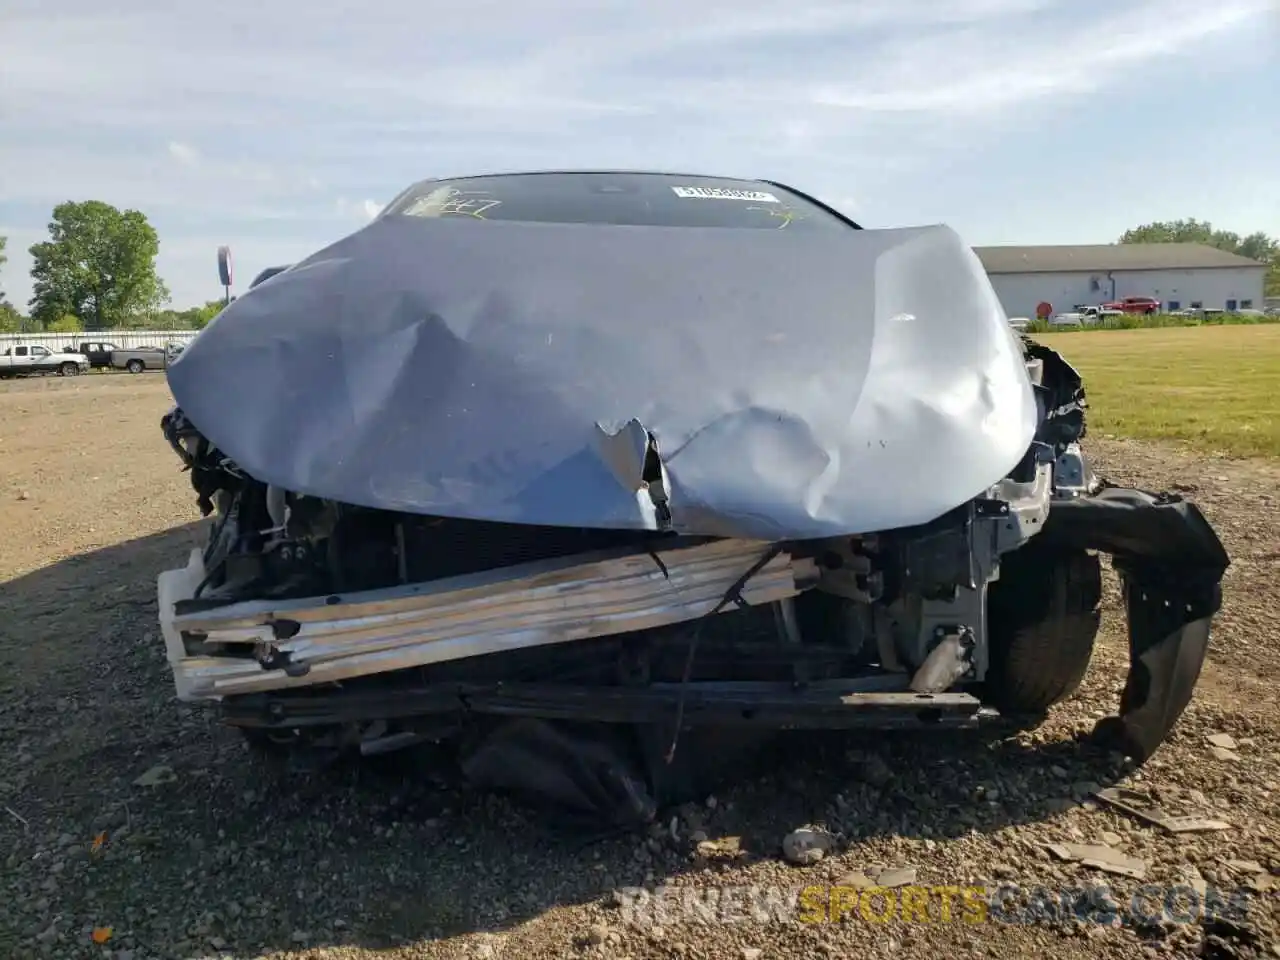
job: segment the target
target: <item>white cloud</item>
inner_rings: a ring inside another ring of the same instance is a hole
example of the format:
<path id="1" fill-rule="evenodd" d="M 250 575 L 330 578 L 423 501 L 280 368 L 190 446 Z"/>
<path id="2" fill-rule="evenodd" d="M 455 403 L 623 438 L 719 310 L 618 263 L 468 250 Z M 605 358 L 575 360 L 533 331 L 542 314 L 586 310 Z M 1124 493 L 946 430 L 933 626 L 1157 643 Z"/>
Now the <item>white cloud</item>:
<path id="1" fill-rule="evenodd" d="M 1140 71 L 1154 61 L 1196 48 L 1214 35 L 1238 29 L 1276 8 L 1276 0 L 1227 0 L 1209 5 L 1196 0 L 1151 0 L 1119 9 L 1102 20 L 1065 24 L 1050 44 L 1034 25 L 1024 24 L 997 32 L 969 29 L 951 34 L 904 38 L 891 44 L 890 66 L 854 85 L 827 85 L 814 90 L 811 97 L 816 104 L 866 111 L 893 113 L 919 112 L 982 115 L 1048 97 L 1085 94 L 1109 86 L 1119 75 Z"/>
<path id="2" fill-rule="evenodd" d="M 170 141 L 167 146 L 168 152 L 171 157 L 180 163 L 189 166 L 193 166 L 200 162 L 200 154 L 193 146 L 175 141 Z"/>
<path id="3" fill-rule="evenodd" d="M 681 168 L 786 179 L 868 219 L 936 207 L 922 200 L 953 164 L 993 142 L 1059 141 L 1059 117 L 1092 101 L 1101 124 L 1128 92 L 1217 69 L 1248 70 L 1247 50 L 1265 57 L 1278 0 L 912 0 L 647 0 L 642 4 L 601 4 L 594 0 L 489 0 L 405 2 L 337 0 L 224 1 L 213 14 L 159 0 L 66 1 L 6 0 L 0 52 L 5 77 L 0 89 L 0 220 L 41 233 L 53 203 L 93 197 L 144 210 L 157 224 L 165 250 L 205 250 L 230 241 L 248 272 L 317 247 L 370 218 L 411 180 L 486 170 L 578 166 Z M 191 253 L 190 260 L 162 253 L 163 269 L 179 301 L 204 290 L 207 255 Z M 1158 138 L 1187 137 L 1182 104 L 1147 120 Z M 15 296 L 24 285 L 13 257 L 4 280 Z M 1247 157 L 1238 163 L 1240 177 L 1266 178 Z M 1252 94 L 1241 79 L 1236 100 Z"/>
<path id="4" fill-rule="evenodd" d="M 340 196 L 335 202 L 335 207 L 339 215 L 345 219 L 360 220 L 372 220 L 382 210 L 382 205 L 371 199 L 356 202 Z"/>
<path id="5" fill-rule="evenodd" d="M 1086 0 L 919 0 L 803 1 L 780 8 L 763 0 L 684 2 L 653 0 L 638 8 L 562 0 L 523 7 L 514 0 L 503 2 L 351 5 L 331 0 L 306 5 L 307 17 L 296 16 L 297 0 L 262 6 L 230 1 L 212 19 L 154 0 L 133 0 L 120 13 L 53 16 L 36 11 L 9 19 L 0 49 L 6 68 L 5 107 L 21 116 L 47 109 L 109 125 L 147 126 L 179 119 L 187 125 L 227 124 L 271 134 L 268 123 L 294 121 L 310 128 L 399 125 L 406 130 L 481 128 L 502 116 L 522 131 L 549 124 L 568 131 L 575 122 L 641 117 L 680 107 L 695 115 L 714 116 L 725 108 L 792 109 L 814 98 L 885 111 L 1000 106 L 1079 86 L 1098 67 L 1131 69 L 1190 45 L 1212 31 L 1240 25 L 1274 7 L 1275 0 L 1224 0 L 1209 6 L 1184 0 L 1140 0 L 1095 7 Z M 726 74 L 717 63 L 747 66 Z"/>

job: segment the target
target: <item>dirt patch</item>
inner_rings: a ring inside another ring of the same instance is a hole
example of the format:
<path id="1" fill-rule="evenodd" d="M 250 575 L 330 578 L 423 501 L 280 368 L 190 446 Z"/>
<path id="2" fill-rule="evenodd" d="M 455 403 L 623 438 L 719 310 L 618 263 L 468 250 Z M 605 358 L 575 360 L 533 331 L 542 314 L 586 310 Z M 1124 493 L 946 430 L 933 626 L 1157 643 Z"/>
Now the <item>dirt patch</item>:
<path id="1" fill-rule="evenodd" d="M 0 386 L 0 584 L 0 892 L 0 956 L 137 960 L 196 956 L 348 958 L 468 957 L 803 958 L 852 955 L 1131 957 L 1187 955 L 1206 943 L 1214 956 L 1277 956 L 1276 893 L 1251 893 L 1242 916 L 1206 923 L 1185 898 L 1190 874 L 1229 897 L 1280 869 L 1280 712 L 1277 708 L 1274 613 L 1280 600 L 1274 555 L 1280 540 L 1276 463 L 1199 458 L 1145 445 L 1098 439 L 1090 447 L 1109 477 L 1155 489 L 1181 484 L 1218 525 L 1234 560 L 1205 683 L 1167 747 L 1135 774 L 1081 748 L 1073 738 L 1114 707 L 1126 666 L 1112 580 L 1106 634 L 1081 694 L 1036 730 L 1009 736 L 800 737 L 771 774 L 669 815 L 651 836 L 595 838 L 564 831 L 497 797 L 460 794 L 428 756 L 298 775 L 264 764 L 204 711 L 177 704 L 155 625 L 154 586 L 158 570 L 181 563 L 198 534 L 191 492 L 157 427 L 169 401 L 162 376 L 13 383 Z M 1085 800 L 1093 786 L 1116 781 L 1154 793 L 1174 813 L 1204 813 L 1232 822 L 1231 831 L 1173 836 Z M 1042 846 L 1049 843 L 1108 843 L 1147 864 L 1142 881 L 1055 859 Z M 805 824 L 831 833 L 831 850 L 811 867 L 783 863 L 781 838 Z M 962 910 L 963 896 L 939 888 L 1001 885 L 1015 894 L 983 916 Z M 916 883 L 890 901 L 858 898 L 856 876 L 909 880 Z M 907 897 L 927 897 L 930 921 L 902 914 Z M 659 906 L 626 890 L 645 885 L 669 891 Z M 1208 733 L 1229 734 L 1234 750 L 1207 743 Z M 833 897 L 853 915 L 829 921 Z M 943 917 L 944 896 L 958 904 Z"/>

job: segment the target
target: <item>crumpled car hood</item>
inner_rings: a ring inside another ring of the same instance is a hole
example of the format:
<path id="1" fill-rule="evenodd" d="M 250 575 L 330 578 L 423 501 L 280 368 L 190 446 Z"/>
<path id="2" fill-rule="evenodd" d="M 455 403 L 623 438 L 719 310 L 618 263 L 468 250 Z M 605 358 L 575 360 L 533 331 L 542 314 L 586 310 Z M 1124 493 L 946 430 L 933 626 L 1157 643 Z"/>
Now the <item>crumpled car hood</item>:
<path id="1" fill-rule="evenodd" d="M 205 436 L 253 477 L 297 492 L 376 508 L 471 519 L 619 529 L 652 529 L 655 511 L 640 484 L 647 435 L 652 433 L 666 472 L 672 527 L 682 533 L 773 540 L 827 537 L 924 523 L 981 493 L 1013 468 L 1031 444 L 1038 414 L 1020 349 L 977 256 L 947 227 L 808 233 L 774 230 L 528 223 L 386 216 L 233 301 L 166 372 L 175 401 Z"/>

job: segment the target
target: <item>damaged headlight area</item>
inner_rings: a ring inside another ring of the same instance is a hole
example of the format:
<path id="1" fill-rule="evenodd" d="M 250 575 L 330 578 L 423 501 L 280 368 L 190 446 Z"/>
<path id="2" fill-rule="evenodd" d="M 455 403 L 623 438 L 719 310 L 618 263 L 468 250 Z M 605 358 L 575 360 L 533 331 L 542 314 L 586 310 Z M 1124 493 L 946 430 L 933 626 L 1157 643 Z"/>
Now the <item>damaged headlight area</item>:
<path id="1" fill-rule="evenodd" d="M 669 766 L 697 731 L 971 726 L 999 713 L 1040 714 L 1075 691 L 1088 665 L 1100 623 L 1101 553 L 1111 554 L 1123 581 L 1132 665 L 1118 714 L 1097 731 L 1130 756 L 1143 760 L 1162 742 L 1189 701 L 1204 659 L 1228 556 L 1199 509 L 1178 497 L 1116 487 L 1095 476 L 1083 452 L 1085 394 L 1075 371 L 1050 349 L 1021 341 L 1040 415 L 1038 432 L 1021 464 L 987 491 L 924 525 L 821 539 L 773 542 L 637 530 L 587 529 L 458 519 L 364 507 L 296 493 L 257 481 L 224 456 L 177 407 L 163 419 L 163 432 L 188 469 L 203 512 L 213 517 L 208 542 L 184 568 L 161 573 L 158 586 L 163 635 L 180 699 L 220 701 L 225 719 L 258 740 L 378 753 L 428 741 L 457 745 L 465 773 L 480 785 L 513 788 L 614 820 L 644 820 L 679 789 Z M 682 509 L 662 495 L 658 470 L 651 493 L 661 512 Z"/>

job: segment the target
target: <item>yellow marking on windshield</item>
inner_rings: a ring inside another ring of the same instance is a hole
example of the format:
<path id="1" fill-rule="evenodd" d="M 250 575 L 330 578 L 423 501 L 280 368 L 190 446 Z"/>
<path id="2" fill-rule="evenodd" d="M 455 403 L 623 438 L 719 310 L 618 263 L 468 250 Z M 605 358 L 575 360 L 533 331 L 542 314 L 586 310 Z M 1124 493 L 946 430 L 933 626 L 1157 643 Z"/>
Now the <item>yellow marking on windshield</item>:
<path id="1" fill-rule="evenodd" d="M 805 219 L 806 215 L 798 212 L 791 208 L 787 207 L 781 207 L 751 206 L 746 209 L 766 211 L 770 217 L 776 218 L 782 220 L 776 229 L 782 229 L 788 226 L 791 222 Z"/>
<path id="2" fill-rule="evenodd" d="M 461 191 L 455 188 L 450 187 L 438 189 L 417 201 L 405 212 L 409 215 L 428 217 L 461 216 L 468 216 L 479 219 L 486 219 L 485 213 L 503 202 L 499 199 L 493 198 L 488 191 Z"/>

